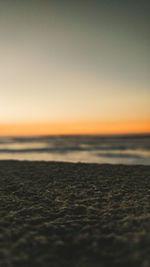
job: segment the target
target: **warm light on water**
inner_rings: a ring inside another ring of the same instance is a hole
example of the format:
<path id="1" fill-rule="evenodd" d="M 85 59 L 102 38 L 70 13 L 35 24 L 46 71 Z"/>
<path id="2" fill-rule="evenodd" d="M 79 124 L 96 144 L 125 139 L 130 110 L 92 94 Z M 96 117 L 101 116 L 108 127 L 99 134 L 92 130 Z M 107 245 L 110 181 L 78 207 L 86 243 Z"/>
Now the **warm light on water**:
<path id="1" fill-rule="evenodd" d="M 35 137 L 0 137 L 0 159 L 28 160 L 60 161 L 77 162 L 101 163 L 122 164 L 139 164 L 150 165 L 150 135 L 118 135 L 106 136 L 57 136 Z"/>

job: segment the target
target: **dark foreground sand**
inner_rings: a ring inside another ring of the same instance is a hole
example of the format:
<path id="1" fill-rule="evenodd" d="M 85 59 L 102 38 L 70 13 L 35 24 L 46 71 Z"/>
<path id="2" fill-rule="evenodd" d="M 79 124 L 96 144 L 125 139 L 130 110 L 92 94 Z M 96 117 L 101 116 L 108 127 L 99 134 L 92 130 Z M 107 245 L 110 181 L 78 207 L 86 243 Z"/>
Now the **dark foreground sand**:
<path id="1" fill-rule="evenodd" d="M 0 161 L 0 267 L 18 266 L 21 267 L 25 266 L 76 267 L 88 267 L 115 266 L 136 267 L 141 266 L 146 267 L 150 267 L 150 166 L 136 166 L 84 164 L 59 163 L 53 162 L 29 162 L 7 161 Z"/>

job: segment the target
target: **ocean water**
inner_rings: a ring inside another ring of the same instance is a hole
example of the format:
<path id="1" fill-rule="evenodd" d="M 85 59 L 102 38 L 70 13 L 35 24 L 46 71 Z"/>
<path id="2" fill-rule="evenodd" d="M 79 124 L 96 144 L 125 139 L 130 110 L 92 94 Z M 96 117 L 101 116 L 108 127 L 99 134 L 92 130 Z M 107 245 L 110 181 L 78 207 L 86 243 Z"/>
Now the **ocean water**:
<path id="1" fill-rule="evenodd" d="M 25 137 L 0 137 L 0 159 L 2 160 L 6 159 L 21 160 L 34 160 L 57 161 L 80 162 L 100 163 L 123 164 L 139 164 L 150 165 L 150 135 L 114 135 L 110 136 L 103 135 L 99 136 L 57 136 Z"/>

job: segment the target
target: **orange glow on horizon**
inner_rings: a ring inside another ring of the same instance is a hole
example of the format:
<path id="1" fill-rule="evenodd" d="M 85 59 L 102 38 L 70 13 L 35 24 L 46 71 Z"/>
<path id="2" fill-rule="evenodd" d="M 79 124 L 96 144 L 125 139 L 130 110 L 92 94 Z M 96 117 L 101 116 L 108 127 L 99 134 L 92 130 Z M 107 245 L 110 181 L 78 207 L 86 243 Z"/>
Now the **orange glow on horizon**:
<path id="1" fill-rule="evenodd" d="M 99 134 L 125 134 L 146 133 L 150 133 L 150 120 L 148 121 L 137 121 L 127 122 L 129 121 L 123 122 L 82 122 L 84 123 L 79 122 L 75 122 L 69 123 L 70 122 L 60 123 L 20 123 L 4 124 L 0 124 L 0 136 L 26 136 L 31 135 L 29 136 L 36 135 L 70 135 Z"/>

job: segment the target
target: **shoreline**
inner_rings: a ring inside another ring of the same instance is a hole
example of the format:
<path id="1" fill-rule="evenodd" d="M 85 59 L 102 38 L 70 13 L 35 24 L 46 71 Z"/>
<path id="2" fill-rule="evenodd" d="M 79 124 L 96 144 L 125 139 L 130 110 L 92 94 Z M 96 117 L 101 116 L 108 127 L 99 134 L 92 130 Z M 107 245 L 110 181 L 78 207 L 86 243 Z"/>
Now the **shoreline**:
<path id="1" fill-rule="evenodd" d="M 146 165 L 125 165 L 121 164 L 117 165 L 107 164 L 35 161 L 0 160 L 0 189 L 1 193 L 0 226 L 1 231 L 0 238 L 1 243 L 0 252 L 0 266 L 48 266 L 57 267 L 61 266 L 66 267 L 70 266 L 75 267 L 124 266 L 149 267 L 150 259 L 150 166 Z"/>

